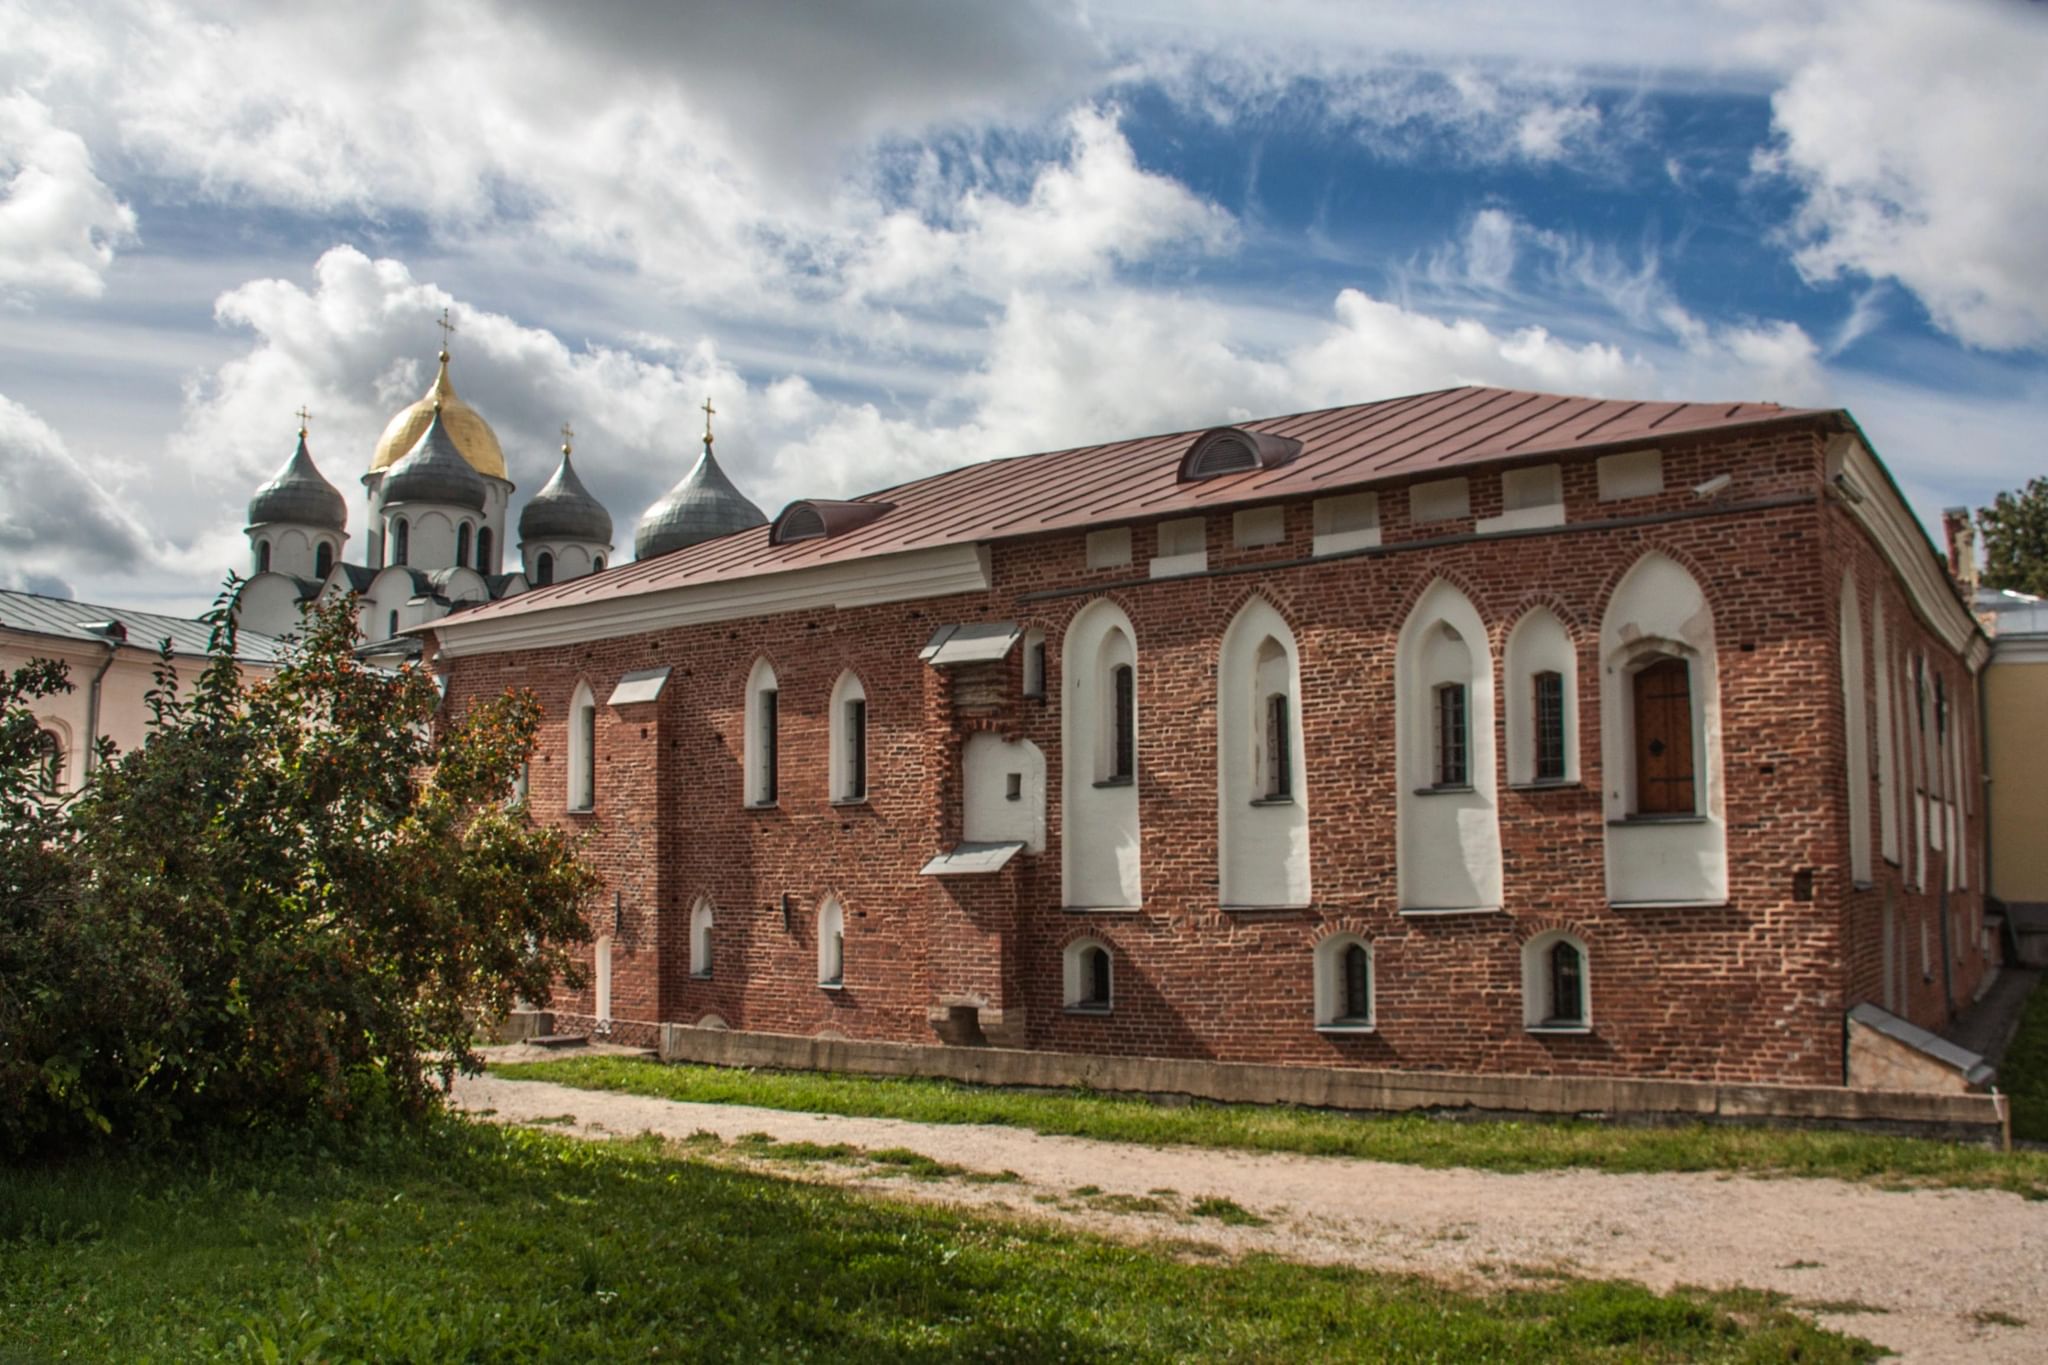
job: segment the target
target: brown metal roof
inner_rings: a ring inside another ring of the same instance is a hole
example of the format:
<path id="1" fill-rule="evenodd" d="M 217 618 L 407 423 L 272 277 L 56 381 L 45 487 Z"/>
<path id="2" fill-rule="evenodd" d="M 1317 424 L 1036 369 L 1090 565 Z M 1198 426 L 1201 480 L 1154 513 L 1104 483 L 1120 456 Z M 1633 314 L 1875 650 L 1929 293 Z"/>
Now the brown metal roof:
<path id="1" fill-rule="evenodd" d="M 467 622 L 952 544 L 995 540 L 1436 475 L 1462 467 L 1649 442 L 1762 424 L 1831 416 L 1832 410 L 1787 408 L 1768 403 L 1689 403 L 1591 399 L 1487 387 L 1470 386 L 1236 424 L 1304 442 L 1302 454 L 1288 464 L 1185 483 L 1177 479 L 1182 456 L 1203 428 L 972 464 L 857 499 L 894 505 L 884 516 L 842 534 L 774 546 L 767 527 L 758 527 L 473 608 L 462 614 Z"/>

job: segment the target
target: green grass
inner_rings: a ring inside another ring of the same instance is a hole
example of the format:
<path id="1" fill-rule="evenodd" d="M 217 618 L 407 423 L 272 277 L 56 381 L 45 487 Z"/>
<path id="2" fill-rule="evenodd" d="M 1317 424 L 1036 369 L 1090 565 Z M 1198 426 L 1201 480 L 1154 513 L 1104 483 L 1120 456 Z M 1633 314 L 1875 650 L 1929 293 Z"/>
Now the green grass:
<path id="1" fill-rule="evenodd" d="M 155 1162 L 105 1158 L 52 1169 L 0 1171 L 0 1359 L 504 1361 L 540 1359 L 1107 1360 L 1872 1360 L 1869 1343 L 1824 1331 L 1776 1304 L 1692 1291 L 1660 1296 L 1632 1284 L 1575 1280 L 1476 1295 L 1415 1278 L 1303 1266 L 1260 1257 L 1218 1265 L 1026 1224 L 907 1206 L 691 1160 L 651 1138 L 606 1144 L 449 1121 L 421 1141 Z"/>
<path id="2" fill-rule="evenodd" d="M 688 1101 L 750 1105 L 781 1110 L 898 1118 L 933 1123 L 995 1123 L 1041 1133 L 1140 1143 L 1343 1156 L 1421 1165 L 1519 1171 L 1579 1168 L 1626 1172 L 1723 1171 L 1795 1176 L 1826 1176 L 1891 1185 L 2005 1189 L 2036 1199 L 2048 1198 L 2048 1153 L 2007 1153 L 1940 1142 L 1849 1133 L 1709 1126 L 1638 1128 L 1587 1122 L 1440 1121 L 1417 1115 L 1360 1117 L 1307 1109 L 1198 1103 L 1171 1106 L 1094 1092 L 1048 1093 L 970 1086 L 945 1081 L 671 1065 L 625 1057 L 588 1057 L 494 1066 L 495 1075 Z"/>
<path id="3" fill-rule="evenodd" d="M 2010 1096 L 2013 1137 L 2023 1140 L 2048 1142 L 2048 986 L 2036 986 L 2024 1008 L 2014 1039 L 2000 1065 L 1999 1086 Z"/>

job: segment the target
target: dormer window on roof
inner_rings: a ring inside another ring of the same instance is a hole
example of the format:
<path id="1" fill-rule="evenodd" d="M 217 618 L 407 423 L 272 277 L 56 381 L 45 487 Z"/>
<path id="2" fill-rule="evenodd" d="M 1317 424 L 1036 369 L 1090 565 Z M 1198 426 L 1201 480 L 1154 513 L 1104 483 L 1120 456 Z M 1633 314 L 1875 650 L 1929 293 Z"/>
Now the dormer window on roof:
<path id="1" fill-rule="evenodd" d="M 1249 470 L 1275 468 L 1293 461 L 1303 450 L 1303 442 L 1291 438 L 1234 427 L 1218 427 L 1202 433 L 1191 445 L 1182 460 L 1178 477 L 1181 482 L 1196 481 Z"/>
<path id="2" fill-rule="evenodd" d="M 770 527 L 770 543 L 777 545 L 836 536 L 855 530 L 876 520 L 894 508 L 891 503 L 818 500 L 793 501 L 780 513 Z"/>

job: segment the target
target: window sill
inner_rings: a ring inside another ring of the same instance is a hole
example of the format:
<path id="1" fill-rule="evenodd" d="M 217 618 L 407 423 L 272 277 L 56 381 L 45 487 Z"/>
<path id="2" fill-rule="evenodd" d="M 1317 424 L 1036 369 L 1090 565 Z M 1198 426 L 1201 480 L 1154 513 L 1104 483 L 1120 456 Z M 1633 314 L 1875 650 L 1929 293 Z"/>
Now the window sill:
<path id="1" fill-rule="evenodd" d="M 1540 1024 L 1524 1026 L 1528 1034 L 1543 1036 L 1586 1036 L 1592 1033 L 1591 1025 L 1577 1024 Z"/>
<path id="2" fill-rule="evenodd" d="M 772 800 L 763 802 L 744 802 L 742 809 L 746 811 L 770 811 L 779 809 L 779 801 Z"/>
<path id="3" fill-rule="evenodd" d="M 843 981 L 818 982 L 819 989 L 829 992 L 838 993 L 845 989 Z"/>
<path id="4" fill-rule="evenodd" d="M 1577 779 L 1543 779 L 1531 781 L 1509 783 L 1509 789 L 1515 791 L 1573 790 L 1583 788 L 1583 783 Z"/>
<path id="5" fill-rule="evenodd" d="M 1108 1005 L 1076 1004 L 1063 1005 L 1063 1013 L 1072 1016 L 1085 1016 L 1104 1017 L 1112 1014 L 1112 1007 Z"/>
<path id="6" fill-rule="evenodd" d="M 1271 796 L 1255 798 L 1249 802 L 1250 806 L 1255 808 L 1292 806 L 1296 803 L 1291 795 L 1284 796 Z"/>
<path id="7" fill-rule="evenodd" d="M 1126 915 L 1141 913 L 1143 906 L 1115 906 L 1105 905 L 1101 906 L 1075 905 L 1062 907 L 1062 912 L 1069 914 L 1092 915 L 1122 914 Z"/>
<path id="8" fill-rule="evenodd" d="M 592 815 L 596 812 L 593 804 L 584 806 L 573 806 L 565 808 L 565 813 L 572 815 Z"/>
<path id="9" fill-rule="evenodd" d="M 690 979 L 697 981 L 708 981 L 712 979 L 713 973 L 707 970 L 690 973 Z"/>
<path id="10" fill-rule="evenodd" d="M 869 797 L 864 794 L 859 796 L 845 796 L 833 798 L 830 803 L 834 807 L 847 807 L 864 806 L 869 804 Z"/>
<path id="11" fill-rule="evenodd" d="M 1135 785 L 1134 777 L 1114 777 L 1095 781 L 1092 785 L 1097 789 L 1130 787 Z"/>
<path id="12" fill-rule="evenodd" d="M 1355 1023 L 1334 1022 L 1316 1025 L 1316 1033 L 1327 1035 L 1367 1035 L 1376 1033 L 1376 1025 L 1369 1023 Z"/>
<path id="13" fill-rule="evenodd" d="M 1042 690 L 1037 692 L 1027 691 L 1020 694 L 1024 700 L 1042 703 L 1046 702 L 1048 694 Z"/>
<path id="14" fill-rule="evenodd" d="M 1726 909 L 1730 903 L 1726 900 L 1634 900 L 1630 901 L 1609 901 L 1609 908 L 1617 910 L 1661 909 Z"/>
<path id="15" fill-rule="evenodd" d="M 1444 784 L 1415 788 L 1413 794 L 1417 796 L 1434 796 L 1476 794 L 1476 788 L 1469 784 Z"/>
<path id="16" fill-rule="evenodd" d="M 1488 915 L 1504 913 L 1504 907 L 1496 905 L 1468 907 L 1400 907 L 1397 913 L 1404 918 L 1433 918 L 1472 915 Z"/>
<path id="17" fill-rule="evenodd" d="M 1637 814 L 1618 819 L 1607 820 L 1608 827 L 1682 825 L 1709 824 L 1709 817 L 1702 815 L 1643 815 Z"/>

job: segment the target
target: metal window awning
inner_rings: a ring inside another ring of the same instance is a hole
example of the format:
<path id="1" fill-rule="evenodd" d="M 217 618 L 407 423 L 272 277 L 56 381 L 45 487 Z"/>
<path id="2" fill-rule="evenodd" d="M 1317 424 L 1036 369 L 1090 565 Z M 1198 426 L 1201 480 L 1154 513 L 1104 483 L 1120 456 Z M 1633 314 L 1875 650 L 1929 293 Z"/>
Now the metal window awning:
<path id="1" fill-rule="evenodd" d="M 1006 657 L 1021 636 L 1021 629 L 1014 622 L 991 622 L 943 625 L 920 653 L 920 658 L 935 668 L 997 661 Z"/>
<path id="2" fill-rule="evenodd" d="M 950 851 L 936 856 L 921 869 L 922 876 L 984 875 L 999 872 L 1026 845 L 1023 841 L 963 842 Z"/>
<path id="3" fill-rule="evenodd" d="M 659 698 L 671 673 L 670 666 L 630 672 L 622 676 L 608 700 L 607 705 L 614 707 L 655 701 Z"/>

